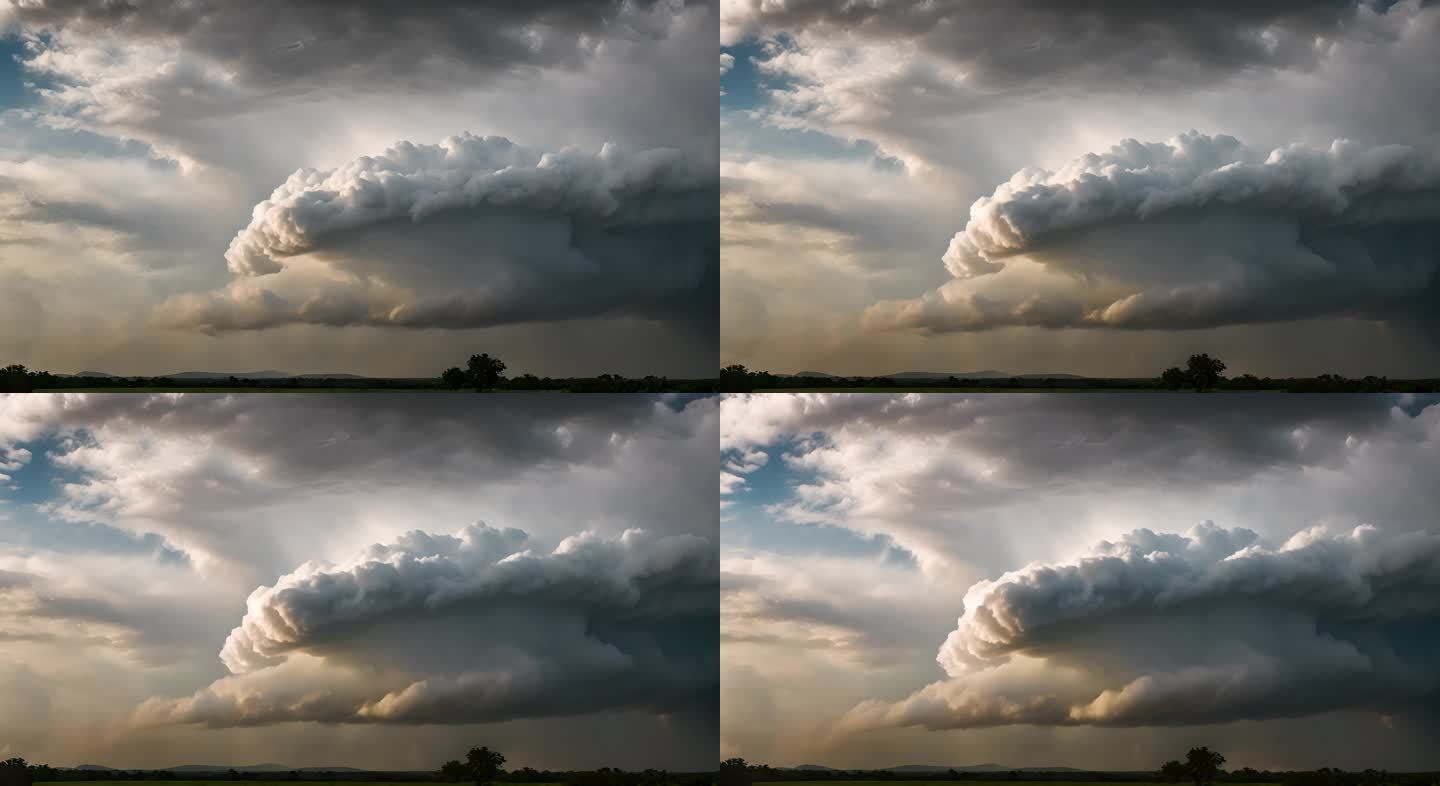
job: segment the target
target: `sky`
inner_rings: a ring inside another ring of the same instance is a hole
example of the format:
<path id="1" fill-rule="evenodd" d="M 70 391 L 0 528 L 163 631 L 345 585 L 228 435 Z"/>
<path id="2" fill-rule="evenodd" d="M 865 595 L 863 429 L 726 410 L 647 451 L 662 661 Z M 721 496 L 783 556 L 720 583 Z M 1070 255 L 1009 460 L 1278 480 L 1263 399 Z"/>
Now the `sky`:
<path id="1" fill-rule="evenodd" d="M 1436 192 L 1440 185 L 1440 119 L 1431 110 L 1440 92 L 1440 6 L 1418 0 L 1300 0 L 1172 5 L 1074 0 L 887 0 L 840 4 L 802 0 L 721 0 L 722 363 L 785 373 L 883 374 L 910 370 L 1151 376 L 1199 351 L 1221 357 L 1235 374 L 1421 377 L 1440 374 L 1440 334 L 1434 320 L 1440 253 Z"/>
<path id="2" fill-rule="evenodd" d="M 1440 455 L 1440 397 L 1374 396 L 1278 397 L 1262 393 L 1221 397 L 1084 394 L 818 394 L 726 396 L 721 406 L 721 752 L 753 763 L 871 768 L 908 764 L 1151 770 L 1201 744 L 1222 752 L 1227 768 L 1435 770 L 1440 667 L 1440 543 L 1432 469 Z"/>
<path id="3" fill-rule="evenodd" d="M 0 358 L 59 373 L 159 374 L 195 370 L 430 376 L 481 351 L 503 358 L 515 374 L 713 376 L 718 342 L 718 108 L 714 102 L 717 0 L 596 0 L 584 2 L 371 2 L 341 6 L 322 0 L 274 0 L 242 6 L 222 1 L 113 3 L 106 0 L 0 0 Z"/>
<path id="4" fill-rule="evenodd" d="M 59 766 L 163 767 L 184 764 L 327 766 L 428 771 L 480 744 L 502 751 L 509 767 L 708 770 L 718 745 L 718 616 L 717 473 L 718 399 L 673 396 L 498 397 L 480 409 L 465 395 L 357 396 L 56 394 L 0 396 L 0 696 L 0 755 Z"/>

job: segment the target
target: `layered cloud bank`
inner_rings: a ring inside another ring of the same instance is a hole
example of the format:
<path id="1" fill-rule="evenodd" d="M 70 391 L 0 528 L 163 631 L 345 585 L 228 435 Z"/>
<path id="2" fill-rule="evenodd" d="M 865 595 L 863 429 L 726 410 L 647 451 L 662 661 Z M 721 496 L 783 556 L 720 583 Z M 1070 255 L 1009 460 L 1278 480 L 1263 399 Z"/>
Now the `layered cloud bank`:
<path id="1" fill-rule="evenodd" d="M 586 39 L 637 37 L 648 30 L 646 14 L 664 3 L 653 0 L 607 0 L 473 3 L 451 0 L 419 4 L 379 0 L 340 9 L 325 0 L 266 0 L 241 7 L 221 0 L 115 3 L 108 0 L 30 0 L 14 5 L 14 20 L 38 28 L 122 36 L 139 40 L 181 42 L 188 54 L 214 59 L 244 81 L 275 84 L 351 70 L 363 60 L 366 75 L 395 80 L 424 69 L 454 62 L 492 73 L 522 66 L 556 66 L 574 62 L 589 54 Z"/>
<path id="2" fill-rule="evenodd" d="M 398 144 L 376 157 L 363 157 L 333 171 L 299 170 L 254 210 L 251 223 L 236 236 L 226 254 L 228 268 L 241 279 L 218 295 L 181 297 L 161 309 L 170 323 L 217 331 L 266 328 L 289 323 L 465 328 L 619 314 L 714 323 L 718 248 L 714 205 L 718 195 L 717 173 L 672 149 L 626 153 L 609 144 L 594 154 L 572 149 L 540 154 L 501 138 L 465 134 L 434 145 Z M 274 287 L 249 279 L 276 275 Z"/>
<path id="3" fill-rule="evenodd" d="M 586 534 L 568 537 L 549 553 L 531 551 L 525 532 L 476 524 L 453 537 L 413 531 L 391 544 L 374 546 L 354 562 L 334 567 L 309 563 L 250 595 L 244 620 L 228 637 L 220 656 L 233 674 L 183 700 L 151 700 L 136 711 L 140 723 L 232 726 L 291 721 L 422 723 L 478 723 L 619 709 L 645 709 L 660 713 L 704 704 L 718 688 L 718 557 L 712 540 L 686 535 L 659 536 L 634 529 L 612 539 Z"/>
<path id="4" fill-rule="evenodd" d="M 155 537 L 213 572 L 225 566 L 270 577 L 310 558 L 340 559 L 426 510 L 425 518 L 472 517 L 537 519 L 530 536 L 551 538 L 574 531 L 569 522 L 582 518 L 610 535 L 635 526 L 703 534 L 708 526 L 693 511 L 714 507 L 718 408 L 716 400 L 639 396 L 537 400 L 508 397 L 477 409 L 472 400 L 399 394 L 385 398 L 60 394 L 0 397 L 0 453 L 5 463 L 23 466 L 35 461 L 64 470 L 67 482 L 46 498 L 46 516 L 73 525 L 111 526 L 137 538 Z M 657 486 L 638 496 L 631 485 L 640 476 Z M 556 484 L 571 489 L 572 497 L 555 499 Z M 43 491 L 20 479 L 26 492 Z"/>
<path id="5" fill-rule="evenodd" d="M 726 0 L 722 6 L 722 40 L 729 44 L 759 32 L 780 31 L 810 39 L 868 42 L 909 41 L 920 53 L 963 68 L 969 80 L 982 88 L 1019 87 L 1033 79 L 1145 81 L 1201 80 L 1247 68 L 1301 66 L 1325 53 L 1325 43 L 1375 11 L 1364 2 L 1314 2 L 1307 0 L 1280 0 L 1242 4 L 1190 6 L 1177 8 L 1138 4 L 1119 8 L 1102 0 L 1022 0 L 998 5 L 980 0 L 885 0 L 863 3 L 834 3 L 803 0 Z"/>
<path id="6" fill-rule="evenodd" d="M 866 312 L 871 327 L 939 332 L 984 330 L 1006 326 L 1183 329 L 1331 317 L 1383 320 L 1428 320 L 1436 302 L 1436 274 L 1440 267 L 1440 234 L 1433 228 L 1440 215 L 1440 157 L 1406 146 L 1369 147 L 1341 140 L 1322 150 L 1296 145 L 1267 152 L 1251 149 L 1232 137 L 1188 133 L 1164 143 L 1123 142 L 1104 154 L 1089 154 L 1056 171 L 1025 169 L 972 205 L 968 224 L 952 240 L 943 260 L 954 280 L 918 300 L 880 303 Z M 1015 275 L 1003 275 L 1017 257 Z"/>
<path id="7" fill-rule="evenodd" d="M 1097 547 L 1092 554 L 1064 565 L 1034 564 L 970 587 L 962 616 L 937 656 L 950 679 L 932 684 L 898 703 L 868 702 L 853 709 L 845 722 L 854 727 L 919 725 L 939 729 L 1017 724 L 1138 726 L 1197 724 L 1308 715 L 1347 709 L 1394 711 L 1431 704 L 1440 688 L 1436 645 L 1440 618 L 1440 535 L 1423 532 L 1387 534 L 1366 525 L 1336 536 L 1312 528 L 1277 546 L 1265 545 L 1254 532 L 1206 524 L 1183 536 L 1140 530 Z"/>

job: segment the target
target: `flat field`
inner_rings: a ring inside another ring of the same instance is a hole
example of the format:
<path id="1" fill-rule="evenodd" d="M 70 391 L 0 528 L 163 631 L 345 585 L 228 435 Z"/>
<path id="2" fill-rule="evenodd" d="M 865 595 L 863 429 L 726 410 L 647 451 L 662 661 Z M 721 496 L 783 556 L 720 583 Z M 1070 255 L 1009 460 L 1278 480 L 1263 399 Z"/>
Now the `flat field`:
<path id="1" fill-rule="evenodd" d="M 959 780 L 929 781 L 907 780 L 851 780 L 823 779 L 825 780 L 782 782 L 767 782 L 762 786 L 821 786 L 825 784 L 833 784 L 839 786 L 1177 786 L 1172 783 L 1132 781 L 1085 781 L 1057 780 L 1034 781 L 1012 780 Z M 1246 786 L 1277 786 L 1273 784 L 1246 784 Z"/>

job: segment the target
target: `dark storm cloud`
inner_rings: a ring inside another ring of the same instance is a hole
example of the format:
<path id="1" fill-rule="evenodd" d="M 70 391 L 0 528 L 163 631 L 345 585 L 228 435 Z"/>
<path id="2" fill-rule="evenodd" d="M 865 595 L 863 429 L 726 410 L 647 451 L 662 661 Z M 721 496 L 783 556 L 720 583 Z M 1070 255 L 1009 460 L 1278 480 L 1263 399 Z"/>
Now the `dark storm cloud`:
<path id="1" fill-rule="evenodd" d="M 403 81 L 429 69 L 457 63 L 474 70 L 498 72 L 526 66 L 562 66 L 579 63 L 606 38 L 650 37 L 660 32 L 646 14 L 657 8 L 683 5 L 659 0 L 541 0 L 537 2 L 501 2 L 368 0 L 354 3 L 329 0 L 267 0 L 238 4 L 224 0 L 28 0 L 16 2 L 15 17 L 27 26 L 173 42 L 189 52 L 226 64 L 247 84 L 280 85 L 314 79 Z"/>
<path id="2" fill-rule="evenodd" d="M 1159 482 L 1215 483 L 1243 479 L 1268 468 L 1343 466 L 1350 441 L 1382 438 L 1409 423 L 1423 430 L 1433 419 L 1433 409 L 1414 421 L 1398 407 L 1420 408 L 1435 403 L 1432 397 L 1413 399 L 1386 395 L 1287 399 L 1262 394 L 1220 399 L 1193 397 L 1180 401 L 1146 394 L 1121 394 L 1017 397 L 988 395 L 965 396 L 822 394 L 728 396 L 721 412 L 721 446 L 730 451 L 800 439 L 809 451 L 843 440 L 884 436 L 888 440 L 944 440 L 991 460 L 984 485 L 995 485 L 1001 494 L 1016 488 L 1036 489 L 1046 485 L 1093 482 L 1151 484 Z M 958 478 L 935 477 L 934 482 L 956 482 Z"/>
<path id="3" fill-rule="evenodd" d="M 1022 0 L 1002 4 L 977 0 L 884 0 L 838 3 L 827 0 L 727 0 L 721 10 L 726 39 L 736 41 L 748 34 L 811 33 L 823 37 L 854 36 L 860 40 L 909 41 L 927 53 L 962 67 L 968 84 L 980 90 L 1048 87 L 1057 83 L 1107 85 L 1142 82 L 1202 82 L 1247 69 L 1307 67 L 1326 53 L 1328 41 L 1344 35 L 1362 16 L 1382 11 L 1382 5 L 1352 0 L 1266 0 L 1243 3 L 1159 3 L 1146 0 Z"/>
<path id="4" fill-rule="evenodd" d="M 894 705 L 868 701 L 851 712 L 847 722 L 858 726 L 919 725 L 939 729 L 1018 724 L 1136 726 L 1222 723 L 1240 720 L 1305 716 L 1339 710 L 1402 711 L 1434 703 L 1440 690 L 1440 536 L 1426 532 L 1387 534 L 1366 525 L 1340 536 L 1308 529 L 1276 547 L 1246 529 L 1226 530 L 1207 523 L 1185 536 L 1138 530 L 1074 562 L 1054 565 L 1034 564 L 970 587 L 957 629 L 949 635 L 937 658 L 951 678 L 931 685 Z"/>
<path id="5" fill-rule="evenodd" d="M 653 396 L 561 397 L 540 402 L 524 397 L 498 397 L 481 408 L 464 396 L 309 397 L 305 396 L 264 397 L 162 394 L 143 396 L 59 394 L 35 399 L 21 396 L 0 397 L 0 447 L 54 433 L 91 435 L 104 430 L 109 437 L 202 437 L 233 452 L 266 459 L 265 479 L 290 485 L 336 477 L 360 467 L 372 467 L 396 480 L 454 472 L 473 476 L 481 462 L 490 478 L 544 464 L 606 462 L 615 456 L 615 435 L 678 434 L 678 429 L 704 429 L 702 412 L 715 410 L 714 400 Z M 671 419 L 673 405 L 697 416 Z"/>
<path id="6" fill-rule="evenodd" d="M 1249 148 L 1234 138 L 1191 133 L 1164 143 L 1123 142 L 1102 154 L 1089 154 L 1056 171 L 1024 169 L 971 207 L 969 223 L 953 239 L 943 261 L 956 280 L 918 300 L 880 303 L 866 312 L 867 324 L 876 329 L 910 328 L 929 332 L 974 331 L 1014 325 L 1133 329 L 1200 329 L 1229 325 L 1341 317 L 1386 321 L 1433 321 L 1440 268 L 1440 159 L 1431 152 L 1404 146 L 1368 147 L 1340 140 L 1324 150 L 1297 145 L 1268 152 Z M 1066 283 L 1028 295 L 985 292 L 983 279 L 1004 272 L 1008 260 L 1019 255 L 1039 263 Z"/>
<path id="7" fill-rule="evenodd" d="M 624 709 L 646 709 L 659 713 L 712 707 L 718 684 L 718 553 L 712 539 L 687 535 L 657 535 L 633 529 L 614 539 L 585 534 L 569 537 L 548 554 L 533 549 L 523 531 L 476 524 L 453 537 L 412 531 L 392 544 L 374 546 L 348 566 L 307 564 L 249 596 L 246 616 L 226 641 L 221 657 L 233 674 L 186 699 L 149 701 L 136 712 L 141 722 L 157 724 L 255 725 L 299 720 L 357 723 L 478 723 Z M 298 669 L 293 661 L 300 655 L 312 656 Z"/>
<path id="8" fill-rule="evenodd" d="M 42 440 L 50 462 L 66 471 L 68 480 L 41 508 L 55 520 L 104 523 L 132 534 L 159 536 L 166 547 L 203 562 L 216 561 L 250 580 L 270 577 L 354 533 L 334 512 L 362 508 L 354 515 L 377 515 L 376 507 L 393 506 L 398 517 L 439 504 L 452 515 L 545 510 L 554 517 L 529 528 L 533 536 L 553 538 L 576 531 L 565 522 L 583 512 L 589 527 L 612 532 L 631 526 L 704 534 L 714 529 L 717 403 L 712 399 L 648 396 L 560 398 L 501 397 L 481 408 L 466 395 L 397 395 L 384 397 L 171 395 L 129 396 L 58 394 L 0 398 L 0 448 Z M 645 478 L 647 494 L 625 492 L 639 475 Z M 557 500 L 548 492 L 551 484 L 563 484 L 572 494 Z"/>
<path id="9" fill-rule="evenodd" d="M 326 277 L 317 289 L 295 284 L 296 292 L 245 288 L 211 296 L 186 296 L 162 308 L 165 322 L 212 331 L 257 329 L 298 322 L 332 325 L 468 328 L 613 315 L 640 316 L 697 325 L 715 334 L 718 263 L 717 175 L 714 169 L 667 148 L 630 154 L 610 145 L 593 154 L 572 150 L 541 154 L 499 138 L 465 134 L 431 146 L 405 142 L 332 171 L 300 170 L 255 209 L 251 223 L 235 237 L 226 256 L 231 272 L 246 278 L 281 273 L 295 256 L 312 256 L 343 277 Z"/>

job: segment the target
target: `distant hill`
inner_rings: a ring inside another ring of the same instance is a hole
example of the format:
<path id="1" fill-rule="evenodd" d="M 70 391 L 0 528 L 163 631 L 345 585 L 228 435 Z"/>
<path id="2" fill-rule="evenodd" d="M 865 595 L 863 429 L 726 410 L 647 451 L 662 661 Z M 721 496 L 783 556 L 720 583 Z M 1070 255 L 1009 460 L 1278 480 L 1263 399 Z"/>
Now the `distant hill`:
<path id="1" fill-rule="evenodd" d="M 1008 767 L 1003 764 L 963 764 L 957 767 L 943 767 L 938 764 L 902 764 L 896 767 L 886 767 L 883 772 L 898 773 L 942 773 L 952 769 L 959 773 L 989 773 L 1010 772 L 1015 767 Z"/>
<path id="2" fill-rule="evenodd" d="M 295 378 L 306 379 L 368 379 L 362 375 L 339 373 L 307 373 L 303 374 L 295 375 Z"/>
<path id="3" fill-rule="evenodd" d="M 178 379 L 225 379 L 233 376 L 242 379 L 268 379 L 289 378 L 291 375 L 281 371 L 270 370 L 262 371 L 229 373 L 223 372 L 191 371 L 162 375 L 163 378 Z"/>
<path id="4" fill-rule="evenodd" d="M 945 379 L 953 376 L 960 379 L 977 379 L 1010 378 L 1014 376 L 1008 373 L 994 370 L 984 370 L 980 371 L 960 372 L 938 372 L 916 371 L 901 372 L 885 375 L 884 378 L 893 379 Z"/>
<path id="5" fill-rule="evenodd" d="M 165 768 L 165 770 L 178 773 L 193 772 L 212 772 L 217 771 L 224 772 L 232 769 L 238 772 L 275 772 L 288 771 L 296 769 L 285 765 L 274 763 L 263 763 L 254 765 L 208 765 L 204 764 L 194 765 L 182 765 Z"/>
<path id="6" fill-rule="evenodd" d="M 82 764 L 74 768 L 75 770 L 88 771 L 114 771 L 114 768 L 102 765 L 86 764 Z"/>
<path id="7" fill-rule="evenodd" d="M 837 771 L 833 768 L 820 765 L 807 764 L 796 766 L 790 769 L 797 771 Z"/>
<path id="8" fill-rule="evenodd" d="M 835 378 L 835 375 L 822 372 L 808 371 L 803 371 L 792 375 L 795 377 L 830 378 Z M 821 768 L 824 769 L 831 769 L 829 768 Z"/>
<path id="9" fill-rule="evenodd" d="M 71 376 L 77 377 L 98 378 L 116 378 L 116 375 L 110 374 L 105 372 L 91 371 L 83 371 Z M 104 770 L 109 768 L 100 768 Z"/>

